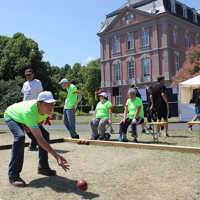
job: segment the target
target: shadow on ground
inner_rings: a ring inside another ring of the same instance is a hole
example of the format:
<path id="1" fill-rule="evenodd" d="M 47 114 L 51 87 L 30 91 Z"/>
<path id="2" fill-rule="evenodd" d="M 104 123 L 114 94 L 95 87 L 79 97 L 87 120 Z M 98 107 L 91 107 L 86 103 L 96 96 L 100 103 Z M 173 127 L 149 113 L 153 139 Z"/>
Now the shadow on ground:
<path id="1" fill-rule="evenodd" d="M 99 197 L 99 196 L 100 195 L 85 191 L 80 191 L 76 186 L 77 182 L 76 180 L 72 180 L 59 176 L 53 176 L 51 177 L 47 177 L 41 178 L 34 180 L 29 183 L 28 187 L 38 188 L 42 188 L 49 187 L 53 189 L 55 191 L 59 193 L 74 193 L 78 195 L 82 196 L 83 199 L 91 199 Z"/>

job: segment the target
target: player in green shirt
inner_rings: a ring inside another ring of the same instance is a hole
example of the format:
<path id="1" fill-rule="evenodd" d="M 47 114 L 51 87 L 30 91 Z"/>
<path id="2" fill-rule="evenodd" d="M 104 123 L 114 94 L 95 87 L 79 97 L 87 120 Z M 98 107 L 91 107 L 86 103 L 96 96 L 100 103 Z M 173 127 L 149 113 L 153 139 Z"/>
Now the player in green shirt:
<path id="1" fill-rule="evenodd" d="M 112 119 L 112 103 L 108 100 L 108 96 L 107 93 L 104 92 L 99 94 L 100 100 L 96 107 L 95 112 L 95 117 L 90 123 L 92 131 L 91 139 L 94 140 L 98 139 L 102 140 L 106 139 L 105 138 L 106 125 L 107 125 L 111 126 L 112 124 L 111 117 Z"/>
<path id="2" fill-rule="evenodd" d="M 144 122 L 144 114 L 143 105 L 141 99 L 138 97 L 136 97 L 136 92 L 138 92 L 134 89 L 132 88 L 128 90 L 128 95 L 131 98 L 127 99 L 124 112 L 124 117 L 120 124 L 120 129 L 119 134 L 120 132 L 119 141 L 122 141 L 127 142 L 127 135 L 126 137 L 128 126 L 131 125 L 132 138 L 133 136 L 134 138 L 134 142 L 137 142 L 137 134 L 136 125 L 141 124 Z M 128 114 L 128 118 L 127 116 Z"/>
<path id="3" fill-rule="evenodd" d="M 69 82 L 66 78 L 64 78 L 59 82 L 64 90 L 65 88 L 66 90 L 66 98 L 64 108 L 64 123 L 66 127 L 70 133 L 71 138 L 79 139 L 79 136 L 76 131 L 75 112 L 77 104 L 81 101 L 81 95 L 77 89 L 76 86 L 70 83 Z"/>
<path id="4" fill-rule="evenodd" d="M 8 126 L 14 137 L 14 141 L 12 147 L 11 159 L 8 171 L 9 181 L 12 185 L 20 187 L 24 187 L 26 184 L 24 180 L 20 176 L 20 172 L 22 171 L 24 156 L 24 150 L 25 136 L 24 131 L 30 131 L 36 139 L 39 146 L 38 152 L 39 154 L 39 160 L 38 173 L 44 175 L 51 176 L 56 175 L 56 171 L 51 169 L 50 168 L 48 162 L 48 153 L 52 154 L 52 156 L 56 159 L 58 163 L 65 171 L 69 169 L 67 162 L 63 157 L 56 153 L 48 143 L 49 138 L 46 134 L 46 132 L 41 132 L 39 127 L 42 122 L 50 115 L 53 109 L 55 101 L 51 92 L 45 91 L 39 94 L 37 100 L 24 101 L 19 103 L 14 104 L 8 107 L 4 113 L 4 118 Z"/>

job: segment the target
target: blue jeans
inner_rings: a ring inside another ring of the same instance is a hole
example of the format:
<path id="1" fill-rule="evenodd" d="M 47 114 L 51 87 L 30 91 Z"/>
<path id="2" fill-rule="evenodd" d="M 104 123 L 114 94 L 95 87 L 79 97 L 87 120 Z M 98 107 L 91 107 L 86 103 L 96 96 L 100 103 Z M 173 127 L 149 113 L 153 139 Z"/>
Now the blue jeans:
<path id="1" fill-rule="evenodd" d="M 75 119 L 75 110 L 71 109 L 64 109 L 64 123 L 66 127 L 70 133 L 70 134 L 72 138 L 77 135 L 76 131 L 75 122 L 76 124 Z"/>
<path id="2" fill-rule="evenodd" d="M 20 124 L 15 121 L 11 119 L 7 120 L 6 121 L 8 127 L 12 133 L 14 137 L 11 154 L 11 160 L 9 164 L 8 172 L 8 176 L 11 177 L 19 177 L 22 170 L 24 158 L 24 154 L 25 138 L 25 134 L 23 129 Z M 39 168 L 49 168 L 48 161 L 48 153 L 39 146 L 38 153 L 39 151 Z M 40 128 L 42 132 L 43 137 L 47 140 L 48 143 L 49 139 L 49 133 L 41 126 Z"/>

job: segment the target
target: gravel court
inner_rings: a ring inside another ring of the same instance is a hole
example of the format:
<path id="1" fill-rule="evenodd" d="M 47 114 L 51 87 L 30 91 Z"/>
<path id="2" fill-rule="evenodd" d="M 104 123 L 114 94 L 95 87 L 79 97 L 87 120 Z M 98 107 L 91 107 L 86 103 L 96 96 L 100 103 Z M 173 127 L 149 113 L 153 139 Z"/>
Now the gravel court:
<path id="1" fill-rule="evenodd" d="M 2 159 L 0 169 L 0 185 L 0 199 L 3 200 L 17 199 L 22 200 L 42 200 L 46 199 L 51 200 L 59 200 L 68 199 L 72 200 L 81 199 L 95 199 L 108 200 L 112 199 L 127 200 L 131 199 L 138 200 L 159 200 L 163 199 L 172 200 L 200 200 L 200 159 L 199 154 L 183 153 L 165 151 L 153 150 L 134 149 L 118 147 L 107 147 L 88 145 L 90 146 L 67 143 L 60 143 L 51 145 L 70 162 L 71 168 L 69 172 L 65 173 L 57 164 L 51 156 L 49 156 L 50 166 L 57 171 L 58 176 L 54 177 L 47 177 L 37 174 L 37 152 L 30 152 L 25 149 L 25 158 L 24 167 L 21 175 L 29 185 L 27 188 L 16 188 L 9 185 L 7 175 L 7 167 L 10 157 L 10 150 L 1 150 L 0 155 Z M 85 193 L 76 189 L 76 182 L 81 179 L 85 179 L 88 183 L 88 189 Z"/>

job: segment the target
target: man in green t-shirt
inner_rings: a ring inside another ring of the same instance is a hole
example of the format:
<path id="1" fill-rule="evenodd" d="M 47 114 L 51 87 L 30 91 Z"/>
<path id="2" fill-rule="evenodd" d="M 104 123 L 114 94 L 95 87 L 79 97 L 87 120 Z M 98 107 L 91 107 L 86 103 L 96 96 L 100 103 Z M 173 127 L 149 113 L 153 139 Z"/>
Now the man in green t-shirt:
<path id="1" fill-rule="evenodd" d="M 134 142 L 137 142 L 137 132 L 136 127 L 139 123 L 140 124 L 144 123 L 144 113 L 143 106 L 142 102 L 140 98 L 135 96 L 137 92 L 135 89 L 131 88 L 128 92 L 128 96 L 131 97 L 127 99 L 124 112 L 124 117 L 120 124 L 120 127 L 119 134 L 120 132 L 119 141 L 122 141 L 127 142 L 127 135 L 126 137 L 128 126 L 131 125 L 131 127 L 132 137 L 134 138 Z M 127 116 L 128 113 L 128 118 Z"/>
<path id="2" fill-rule="evenodd" d="M 38 152 L 39 154 L 39 160 L 38 173 L 48 176 L 55 176 L 57 171 L 50 169 L 48 161 L 48 153 L 52 154 L 52 156 L 56 159 L 58 163 L 65 171 L 69 169 L 67 162 L 63 157 L 56 153 L 48 143 L 49 138 L 46 134 L 46 132 L 41 132 L 39 127 L 42 123 L 51 113 L 53 109 L 55 101 L 51 92 L 45 91 L 41 92 L 36 100 L 25 101 L 14 104 L 8 107 L 4 113 L 4 118 L 8 126 L 14 137 L 14 141 L 12 147 L 11 160 L 9 165 L 8 174 L 10 183 L 15 186 L 22 187 L 26 186 L 25 182 L 20 176 L 20 172 L 22 171 L 24 156 L 24 150 L 25 136 L 24 131 L 30 131 L 36 139 L 39 146 Z"/>
<path id="3" fill-rule="evenodd" d="M 71 138 L 79 139 L 79 136 L 76 131 L 75 120 L 75 112 L 77 104 L 81 101 L 81 95 L 76 86 L 70 83 L 69 82 L 66 78 L 64 78 L 58 83 L 61 84 L 62 88 L 66 90 L 66 98 L 64 108 L 64 123 L 66 127 L 70 133 Z"/>

